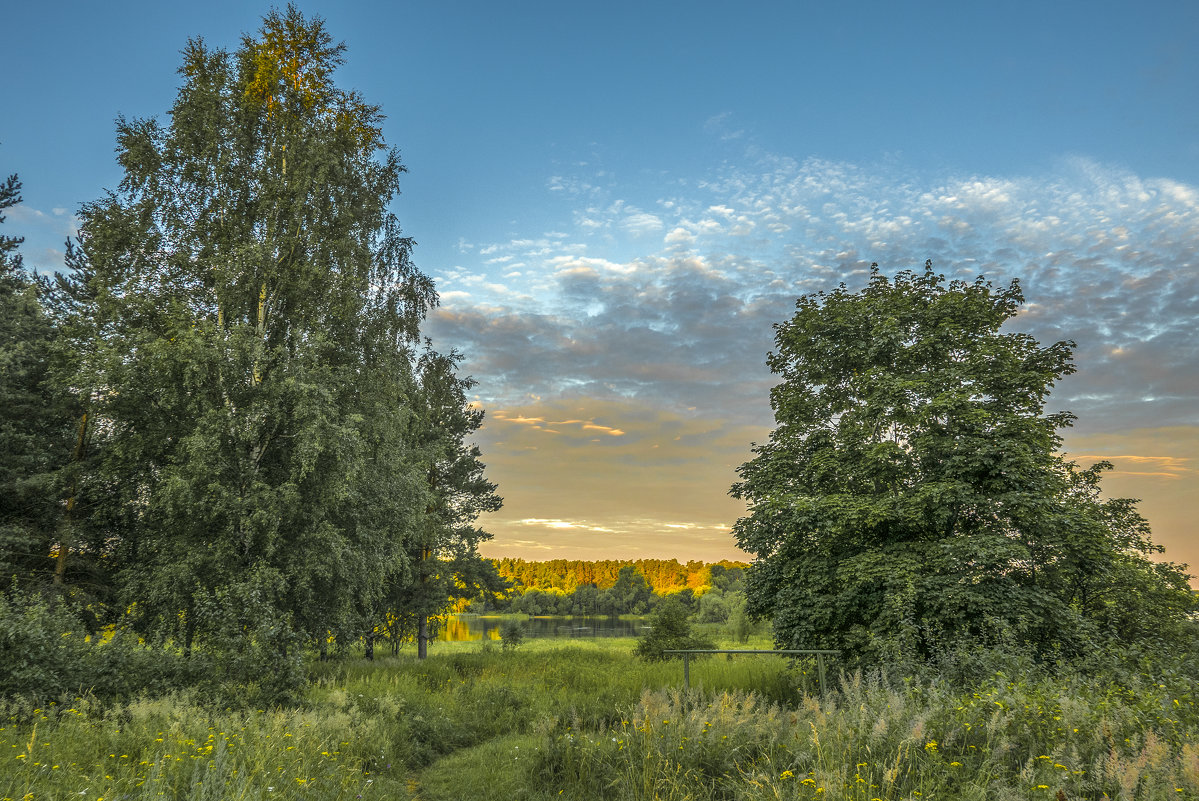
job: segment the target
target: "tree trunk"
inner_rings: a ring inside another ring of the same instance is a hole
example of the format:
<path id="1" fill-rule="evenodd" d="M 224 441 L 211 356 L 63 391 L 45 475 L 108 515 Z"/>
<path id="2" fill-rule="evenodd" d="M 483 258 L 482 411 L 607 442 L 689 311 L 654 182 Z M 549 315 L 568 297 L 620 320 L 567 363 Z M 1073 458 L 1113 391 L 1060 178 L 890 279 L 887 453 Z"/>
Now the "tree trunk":
<path id="1" fill-rule="evenodd" d="M 193 606 L 190 603 L 185 613 L 184 650 L 184 658 L 190 660 L 192 654 L 192 649 L 195 632 L 195 615 Z"/>
<path id="2" fill-rule="evenodd" d="M 365 659 L 373 661 L 374 657 L 374 634 L 372 633 L 365 636 Z"/>
<path id="3" fill-rule="evenodd" d="M 418 659 L 423 659 L 427 658 L 428 635 L 428 618 L 422 614 L 419 621 L 418 636 Z"/>
<path id="4" fill-rule="evenodd" d="M 77 477 L 73 474 L 71 478 L 70 492 L 66 502 L 66 510 L 59 543 L 53 583 L 59 586 L 65 585 L 65 577 L 68 553 L 70 549 L 74 526 L 74 508 L 76 503 L 77 485 Z M 85 411 L 81 418 L 73 460 L 76 466 L 81 462 L 85 454 L 88 419 L 88 415 Z"/>

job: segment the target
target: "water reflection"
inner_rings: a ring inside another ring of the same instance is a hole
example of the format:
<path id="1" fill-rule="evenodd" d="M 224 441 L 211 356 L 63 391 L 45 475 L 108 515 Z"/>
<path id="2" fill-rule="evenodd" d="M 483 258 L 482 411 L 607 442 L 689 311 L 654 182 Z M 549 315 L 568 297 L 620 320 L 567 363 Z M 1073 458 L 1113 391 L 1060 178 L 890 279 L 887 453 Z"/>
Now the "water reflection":
<path id="1" fill-rule="evenodd" d="M 524 625 L 524 637 L 531 638 L 629 637 L 637 637 L 643 634 L 647 625 L 646 618 L 544 616 L 521 618 L 466 615 L 451 615 L 443 621 L 437 639 L 443 641 L 500 640 L 500 626 L 507 620 L 518 620 Z"/>

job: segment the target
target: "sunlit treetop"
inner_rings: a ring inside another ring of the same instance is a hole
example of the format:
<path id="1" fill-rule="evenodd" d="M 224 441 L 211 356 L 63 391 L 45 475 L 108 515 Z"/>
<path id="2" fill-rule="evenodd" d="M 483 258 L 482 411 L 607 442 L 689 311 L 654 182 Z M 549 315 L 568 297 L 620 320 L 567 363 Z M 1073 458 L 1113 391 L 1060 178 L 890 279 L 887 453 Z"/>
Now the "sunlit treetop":
<path id="1" fill-rule="evenodd" d="M 365 103 L 357 92 L 340 90 L 333 83 L 333 73 L 344 61 L 345 44 L 335 43 L 319 17 L 306 18 L 290 4 L 284 14 L 273 9 L 264 19 L 257 38 L 247 35 L 243 37 L 240 51 L 242 94 L 245 101 L 262 109 L 269 123 L 292 114 L 311 115 L 328 118 L 340 132 L 350 134 L 357 145 L 365 149 L 382 148 L 381 114 L 377 106 Z M 201 41 L 189 43 L 182 72 L 189 79 L 196 79 L 203 72 L 207 54 Z"/>

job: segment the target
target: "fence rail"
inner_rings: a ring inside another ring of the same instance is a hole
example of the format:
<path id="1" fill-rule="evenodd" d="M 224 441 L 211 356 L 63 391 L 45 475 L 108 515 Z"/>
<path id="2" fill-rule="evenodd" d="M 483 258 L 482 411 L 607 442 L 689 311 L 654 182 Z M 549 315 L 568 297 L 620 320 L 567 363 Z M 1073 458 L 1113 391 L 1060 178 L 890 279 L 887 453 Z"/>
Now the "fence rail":
<path id="1" fill-rule="evenodd" d="M 666 649 L 663 653 L 683 654 L 684 667 L 684 688 L 689 690 L 689 663 L 692 654 L 764 654 L 787 655 L 816 655 L 821 695 L 826 694 L 826 679 L 824 657 L 828 655 L 840 655 L 840 650 L 814 649 L 788 649 L 772 650 L 750 649 L 737 650 L 717 649 Z"/>

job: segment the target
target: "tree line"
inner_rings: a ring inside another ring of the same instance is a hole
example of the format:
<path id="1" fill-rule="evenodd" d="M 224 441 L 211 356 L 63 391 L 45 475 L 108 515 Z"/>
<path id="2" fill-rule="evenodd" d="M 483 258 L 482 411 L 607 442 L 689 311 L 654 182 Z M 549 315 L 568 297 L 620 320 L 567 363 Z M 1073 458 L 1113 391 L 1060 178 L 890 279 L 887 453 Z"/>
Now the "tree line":
<path id="1" fill-rule="evenodd" d="M 535 615 L 643 615 L 654 611 L 663 599 L 674 599 L 702 622 L 726 622 L 732 610 L 744 606 L 744 580 L 746 564 L 726 560 L 716 563 L 692 561 L 683 566 L 676 560 L 550 560 L 543 562 L 529 562 L 518 559 L 494 560 L 500 576 L 510 582 L 511 588 L 506 593 L 482 595 L 462 605 L 461 609 L 478 613 L 496 612 Z"/>
<path id="2" fill-rule="evenodd" d="M 726 560 L 710 563 L 694 560 L 682 564 L 676 559 L 573 560 L 559 559 L 540 561 L 528 561 L 516 558 L 501 558 L 492 560 L 499 575 L 512 583 L 519 590 L 552 590 L 571 592 L 580 587 L 592 585 L 602 590 L 613 586 L 624 568 L 633 567 L 646 579 L 654 592 L 661 594 L 689 588 L 696 590 L 711 586 L 727 571 L 744 569 L 748 563 Z"/>
<path id="3" fill-rule="evenodd" d="M 95 627 L 118 621 L 149 641 L 172 641 L 189 654 L 196 648 L 264 648 L 277 659 L 294 659 L 302 645 L 372 638 L 383 621 L 424 641 L 425 621 L 459 596 L 504 586 L 476 548 L 488 536 L 475 521 L 502 504 L 470 438 L 482 423 L 484 411 L 468 399 L 474 381 L 459 374 L 460 354 L 439 352 L 420 336 L 420 325 L 438 298 L 432 281 L 410 260 L 413 246 L 389 208 L 404 170 L 398 152 L 384 143 L 381 110 L 332 80 L 345 55 L 319 20 L 289 9 L 267 14 L 259 31 L 230 53 L 193 39 L 184 50 L 179 95 L 165 119 L 117 119 L 117 157 L 124 175 L 118 188 L 81 207 L 78 237 L 67 243 L 66 271 L 49 279 L 24 268 L 17 237 L 0 237 L 0 566 L 9 594 L 30 596 L 54 590 Z M 13 175 L 0 188 L 0 211 L 20 202 L 21 181 Z"/>

